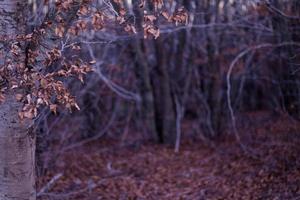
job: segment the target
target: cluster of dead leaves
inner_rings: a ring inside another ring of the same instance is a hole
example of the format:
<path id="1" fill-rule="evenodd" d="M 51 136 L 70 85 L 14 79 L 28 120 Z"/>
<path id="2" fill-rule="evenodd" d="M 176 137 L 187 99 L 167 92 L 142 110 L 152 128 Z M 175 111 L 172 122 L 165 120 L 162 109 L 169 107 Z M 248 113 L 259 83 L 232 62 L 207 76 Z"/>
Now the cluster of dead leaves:
<path id="1" fill-rule="evenodd" d="M 168 12 L 166 8 L 164 8 L 164 2 L 161 0 L 155 0 L 151 1 L 152 5 L 153 3 L 154 11 L 150 12 L 145 8 L 146 4 L 146 0 L 141 0 L 139 4 L 140 12 L 143 13 L 143 17 L 142 24 L 138 25 L 131 21 L 126 19 L 130 15 L 129 11 L 125 9 L 123 4 L 122 1 L 120 1 L 116 0 L 115 2 L 119 5 L 120 9 L 119 14 L 116 19 L 117 19 L 117 21 L 120 25 L 124 25 L 124 30 L 129 33 L 133 33 L 135 34 L 138 32 L 136 27 L 142 26 L 144 39 L 151 38 L 157 39 L 160 35 L 160 30 L 158 26 L 160 22 L 158 21 L 160 17 L 161 16 L 165 18 L 169 23 L 175 23 L 176 25 L 181 24 L 187 23 L 188 19 L 188 15 L 186 11 L 183 7 L 178 8 L 173 14 L 168 14 Z"/>
<path id="2" fill-rule="evenodd" d="M 154 39 L 157 39 L 158 38 L 160 34 L 160 30 L 159 28 L 155 26 L 155 22 L 158 20 L 159 16 L 163 16 L 168 22 L 175 23 L 176 26 L 180 24 L 187 24 L 188 20 L 188 15 L 184 7 L 180 7 L 172 14 L 170 14 L 166 11 L 160 11 L 158 15 L 156 16 L 152 14 L 147 14 L 147 12 L 144 13 L 144 22 L 143 26 L 144 30 L 144 38 L 149 38 L 150 35 L 154 37 Z M 157 1 L 155 5 L 157 5 L 155 9 L 159 8 L 161 9 L 163 4 L 158 1 Z"/>
<path id="3" fill-rule="evenodd" d="M 6 84 L 1 89 L 1 101 L 5 99 L 4 91 L 14 89 L 16 92 L 16 99 L 24 104 L 23 108 L 19 113 L 19 117 L 22 119 L 27 118 L 31 119 L 37 117 L 38 112 L 40 107 L 44 106 L 48 107 L 52 112 L 56 113 L 59 105 L 70 110 L 73 108 L 79 109 L 74 97 L 70 93 L 63 81 L 64 80 L 71 77 L 77 77 L 82 83 L 84 75 L 92 71 L 91 65 L 95 63 L 87 63 L 79 59 L 74 60 L 66 59 L 59 47 L 55 47 L 51 48 L 45 44 L 41 46 L 41 41 L 45 41 L 48 38 L 56 36 L 62 41 L 66 34 L 65 25 L 65 21 L 64 17 L 66 14 L 76 2 L 72 0 L 66 1 L 56 1 L 57 14 L 54 21 L 46 21 L 43 27 L 34 31 L 33 33 L 23 36 L 18 36 L 19 40 L 12 42 L 10 48 L 10 54 L 6 61 L 5 65 L 1 67 L 0 76 L 5 78 Z M 24 52 L 24 41 L 31 43 L 31 48 Z M 84 4 L 83 2 L 79 15 L 86 13 Z M 71 45 L 73 50 L 77 50 L 81 48 L 76 45 Z M 62 66 L 53 71 L 54 67 L 50 67 L 54 64 Z M 20 62 L 15 61 L 20 60 Z"/>
<path id="4" fill-rule="evenodd" d="M 104 12 L 94 8 L 89 0 L 81 1 L 79 8 L 76 12 L 76 18 L 70 26 L 67 26 L 68 23 L 65 18 L 73 11 L 74 7 L 78 6 L 80 2 L 73 0 L 58 0 L 54 2 L 55 6 L 55 13 L 53 21 L 45 21 L 42 26 L 28 35 L 3 38 L 5 42 L 10 44 L 9 54 L 4 58 L 5 63 L 0 70 L 0 79 L 1 83 L 0 102 L 5 100 L 5 92 L 13 89 L 17 91 L 16 99 L 24 103 L 24 107 L 19 114 L 21 119 L 26 118 L 33 118 L 37 116 L 39 107 L 44 106 L 48 106 L 55 114 L 59 104 L 69 109 L 73 107 L 79 109 L 74 98 L 67 89 L 62 81 L 70 77 L 77 77 L 82 83 L 84 75 L 91 71 L 92 64 L 77 60 L 66 62 L 67 60 L 63 54 L 63 47 L 47 45 L 43 44 L 40 40 L 44 41 L 48 38 L 52 38 L 57 43 L 65 42 L 73 50 L 81 50 L 80 46 L 73 43 L 80 32 L 87 32 L 91 30 L 103 30 L 110 19 Z M 166 11 L 163 11 L 164 3 L 162 0 L 155 0 L 151 2 L 155 8 L 153 13 L 147 13 L 145 6 L 145 1 L 141 0 L 139 6 L 143 14 L 142 26 L 144 38 L 152 38 L 157 39 L 160 35 L 160 31 L 157 26 L 160 15 L 166 18 L 168 22 L 175 22 L 175 24 L 184 23 L 187 19 L 186 11 L 182 8 L 178 9 L 175 13 L 169 15 Z M 137 34 L 136 25 L 127 19 L 129 10 L 125 10 L 124 2 L 119 0 L 114 1 L 120 8 L 117 14 L 116 19 L 117 23 L 123 27 L 126 32 Z M 33 45 L 24 52 L 25 42 Z M 60 67 L 53 67 L 54 64 Z M 45 1 L 45 5 L 50 2 Z"/>
<path id="5" fill-rule="evenodd" d="M 58 104 L 70 110 L 74 107 L 79 110 L 80 109 L 75 100 L 75 96 L 72 96 L 62 81 L 59 80 L 58 77 L 65 79 L 69 77 L 77 77 L 83 83 L 83 76 L 92 71 L 91 65 L 78 62 L 76 64 L 64 62 L 64 68 L 54 72 L 48 73 L 44 75 L 37 73 L 30 73 L 30 80 L 35 80 L 35 84 L 31 86 L 31 93 L 26 95 L 26 97 L 19 93 L 16 96 L 17 100 L 24 102 L 24 106 L 21 112 L 18 113 L 21 119 L 25 118 L 29 118 L 31 119 L 37 116 L 39 106 L 48 106 L 52 112 L 57 113 Z M 53 101 L 53 96 L 55 96 L 55 101 Z"/>

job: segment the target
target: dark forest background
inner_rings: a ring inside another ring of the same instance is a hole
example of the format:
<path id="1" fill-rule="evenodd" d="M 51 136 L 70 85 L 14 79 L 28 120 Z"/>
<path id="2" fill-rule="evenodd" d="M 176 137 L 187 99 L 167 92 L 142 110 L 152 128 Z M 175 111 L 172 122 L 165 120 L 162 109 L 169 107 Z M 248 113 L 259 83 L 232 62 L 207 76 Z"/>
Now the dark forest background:
<path id="1" fill-rule="evenodd" d="M 40 175 L 55 165 L 57 158 L 67 151 L 76 149 L 90 142 L 103 139 L 118 141 L 120 145 L 138 146 L 147 141 L 167 144 L 179 151 L 181 142 L 185 139 L 202 142 L 212 145 L 221 140 L 232 137 L 246 151 L 251 148 L 249 137 L 244 135 L 240 128 L 250 123 L 261 123 L 261 120 L 270 120 L 284 115 L 297 123 L 300 117 L 300 0 L 276 0 L 262 1 L 234 0 L 183 0 L 177 2 L 188 10 L 189 19 L 186 25 L 160 24 L 160 37 L 156 39 L 144 39 L 140 34 L 110 34 L 99 32 L 81 38 L 83 57 L 96 60 L 95 73 L 89 73 L 85 78 L 83 84 L 74 79 L 67 82 L 77 100 L 81 110 L 71 113 L 61 110 L 56 115 L 46 108 L 36 122 L 38 129 L 38 162 Z M 133 1 L 132 8 L 132 16 L 128 15 L 128 20 L 139 20 L 136 8 L 138 4 Z M 255 141 L 255 137 L 251 137 L 251 141 Z"/>

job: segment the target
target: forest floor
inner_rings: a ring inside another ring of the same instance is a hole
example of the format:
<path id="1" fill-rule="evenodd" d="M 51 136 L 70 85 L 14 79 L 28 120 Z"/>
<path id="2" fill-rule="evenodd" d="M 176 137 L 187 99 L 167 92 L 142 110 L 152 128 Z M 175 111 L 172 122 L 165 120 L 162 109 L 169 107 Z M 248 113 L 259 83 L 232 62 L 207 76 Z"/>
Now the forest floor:
<path id="1" fill-rule="evenodd" d="M 125 200 L 144 200 L 148 199 L 159 200 L 173 200 L 230 199 L 288 199 L 295 200 L 300 198 L 300 123 L 288 117 L 276 117 L 271 120 L 267 117 L 258 118 L 249 114 L 247 122 L 239 130 L 243 144 L 247 147 L 247 152 L 243 151 L 235 141 L 233 137 L 228 136 L 215 143 L 208 145 L 204 141 L 184 139 L 181 144 L 179 153 L 174 153 L 174 148 L 165 145 L 136 143 L 129 145 L 121 146 L 117 141 L 105 140 L 95 141 L 78 149 L 69 151 L 56 161 L 55 167 L 48 171 L 46 175 L 39 178 L 38 183 L 38 191 L 43 188 L 40 199 L 55 199 L 94 200 L 103 199 L 112 200 L 116 199 Z"/>

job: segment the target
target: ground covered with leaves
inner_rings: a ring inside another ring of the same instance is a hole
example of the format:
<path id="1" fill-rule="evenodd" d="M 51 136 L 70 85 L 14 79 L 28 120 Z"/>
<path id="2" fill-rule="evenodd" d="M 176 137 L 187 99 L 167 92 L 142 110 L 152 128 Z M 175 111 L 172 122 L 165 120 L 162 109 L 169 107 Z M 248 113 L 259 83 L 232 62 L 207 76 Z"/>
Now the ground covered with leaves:
<path id="1" fill-rule="evenodd" d="M 165 145 L 137 143 L 122 145 L 116 141 L 109 141 L 103 140 L 95 141 L 77 149 L 66 152 L 63 156 L 59 157 L 54 168 L 48 171 L 46 175 L 39 178 L 38 183 L 38 191 L 44 190 L 40 194 L 39 198 L 44 200 L 49 199 L 79 199 L 83 200 L 114 199 L 135 199 L 139 200 L 148 199 L 173 199 L 197 199 L 300 199 L 300 123 L 288 117 L 276 117 L 271 120 L 267 117 L 253 120 L 253 116 L 246 116 L 249 118 L 243 126 L 238 128 L 241 135 L 242 141 L 247 148 L 245 153 L 230 134 L 216 142 L 209 144 L 203 141 L 186 139 L 182 143 L 179 153 L 174 153 L 174 148 Z M 57 179 L 53 179 L 56 175 Z"/>

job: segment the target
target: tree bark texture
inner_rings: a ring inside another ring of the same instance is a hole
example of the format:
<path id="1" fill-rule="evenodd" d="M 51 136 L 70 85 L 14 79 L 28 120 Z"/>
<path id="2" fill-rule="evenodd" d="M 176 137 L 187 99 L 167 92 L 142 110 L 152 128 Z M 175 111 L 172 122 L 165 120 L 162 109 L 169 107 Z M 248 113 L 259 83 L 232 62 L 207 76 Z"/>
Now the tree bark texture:
<path id="1" fill-rule="evenodd" d="M 0 200 L 35 200 L 35 172 L 34 168 L 35 164 L 35 139 L 28 129 L 28 122 L 26 121 L 21 122 L 18 116 L 18 113 L 22 107 L 22 103 L 16 101 L 15 94 L 11 92 L 6 95 L 6 99 L 4 103 L 0 104 Z M 27 1 L 21 0 L 0 0 L 0 35 L 5 37 L 9 36 L 13 37 L 17 35 L 25 34 L 26 26 L 26 21 L 25 13 Z M 21 42 L 17 42 L 23 51 L 18 57 L 11 58 L 14 65 L 15 64 L 25 63 L 25 57 L 24 44 Z M 8 54 L 10 44 L 2 43 L 0 48 L 7 48 L 6 53 Z M 0 67 L 7 61 L 2 57 L 0 60 Z"/>

